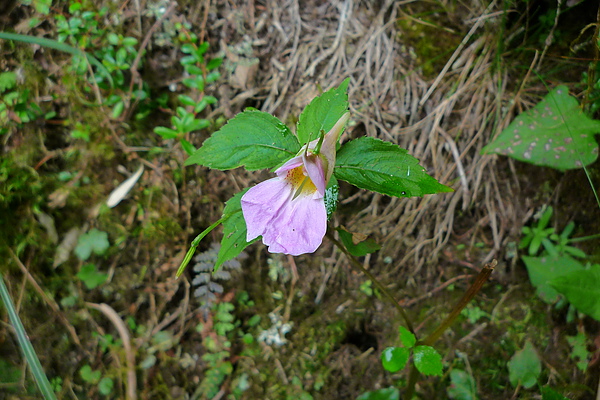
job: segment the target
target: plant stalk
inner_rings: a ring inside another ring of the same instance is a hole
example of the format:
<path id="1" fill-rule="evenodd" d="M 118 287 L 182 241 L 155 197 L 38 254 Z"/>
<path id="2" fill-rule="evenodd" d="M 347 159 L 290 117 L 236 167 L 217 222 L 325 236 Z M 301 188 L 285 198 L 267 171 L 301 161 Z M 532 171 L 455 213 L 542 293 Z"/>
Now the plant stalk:
<path id="1" fill-rule="evenodd" d="M 485 264 L 473 283 L 465 293 L 449 315 L 435 331 L 423 340 L 417 342 L 417 345 L 423 345 L 432 346 L 441 336 L 445 330 L 449 328 L 461 312 L 480 290 L 487 280 L 488 280 L 497 264 L 497 260 L 492 260 L 490 264 Z M 412 400 L 413 396 L 414 396 L 416 384 L 420 374 L 413 361 L 410 370 L 409 377 L 406 391 L 404 397 L 405 400 Z"/>
<path id="2" fill-rule="evenodd" d="M 214 229 L 229 217 L 223 217 L 211 225 L 198 235 L 192 242 L 189 249 L 180 265 L 176 274 L 176 278 L 179 278 L 191 260 L 194 254 L 197 247 L 203 238 Z"/>
<path id="3" fill-rule="evenodd" d="M 444 331 L 450 327 L 461 312 L 466 306 L 475 296 L 480 291 L 482 287 L 488 280 L 497 264 L 497 262 L 494 258 L 491 263 L 485 264 L 473 283 L 465 293 L 448 316 L 436 330 L 423 340 L 418 342 L 417 344 L 430 346 L 438 340 L 444 332 Z"/>
<path id="4" fill-rule="evenodd" d="M 381 291 L 393 304 L 402 317 L 408 329 L 414 334 L 414 330 L 413 325 L 407 313 L 399 303 L 393 296 L 374 276 L 370 271 L 366 270 L 363 266 L 346 248 L 341 242 L 337 240 L 329 229 L 326 234 L 326 235 L 332 242 L 335 245 L 345 254 L 350 261 L 353 267 L 366 275 Z"/>
<path id="5" fill-rule="evenodd" d="M 0 297 L 4 304 L 11 322 L 15 330 L 19 345 L 29 366 L 39 389 L 45 400 L 57 400 L 54 392 L 44 372 L 40 362 L 17 313 L 4 281 L 2 274 L 0 272 Z"/>

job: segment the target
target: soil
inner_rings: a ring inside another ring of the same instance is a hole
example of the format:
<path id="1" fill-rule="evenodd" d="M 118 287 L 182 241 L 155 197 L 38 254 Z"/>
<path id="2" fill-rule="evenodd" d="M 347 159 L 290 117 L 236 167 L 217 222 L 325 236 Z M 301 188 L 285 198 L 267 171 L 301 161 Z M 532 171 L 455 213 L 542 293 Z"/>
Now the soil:
<path id="1" fill-rule="evenodd" d="M 341 142 L 366 135 L 398 144 L 416 158 L 432 177 L 453 188 L 455 192 L 414 198 L 390 198 L 341 183 L 339 208 L 329 223 L 365 235 L 382 245 L 381 250 L 359 260 L 406 309 L 423 339 L 447 316 L 485 264 L 499 261 L 491 279 L 435 346 L 443 356 L 444 376 L 419 379 L 416 396 L 422 399 L 449 398 L 450 370 L 464 370 L 473 377 L 479 399 L 540 399 L 540 390 L 511 386 L 506 362 L 530 340 L 543 361 L 539 385 L 548 385 L 571 399 L 593 399 L 598 389 L 600 324 L 592 318 L 542 302 L 535 294 L 517 248 L 524 226 L 531 226 L 540 207 L 550 204 L 555 211 L 551 224 L 559 232 L 573 220 L 577 237 L 599 233 L 600 207 L 589 184 L 599 187 L 599 166 L 562 172 L 480 152 L 519 114 L 535 105 L 548 91 L 538 76 L 551 87 L 563 83 L 583 102 L 588 97 L 584 76 L 597 53 L 584 41 L 586 25 L 597 23 L 598 4 L 592 0 L 569 2 L 555 25 L 556 3 L 543 1 L 493 3 L 432 1 L 270 1 L 246 0 L 180 1 L 151 34 L 157 18 L 144 11 L 170 2 L 81 2 L 83 8 L 109 7 L 109 17 L 97 19 L 100 26 L 148 43 L 139 76 L 149 88 L 153 109 L 147 117 L 137 120 L 135 113 L 150 103 L 142 102 L 113 119 L 110 106 L 98 104 L 94 86 L 69 71 L 71 56 L 44 47 L 0 40 L 0 71 L 18 71 L 26 77 L 20 85 L 45 112 L 56 112 L 54 117 L 16 125 L 0 137 L 0 254 L 5 262 L 0 270 L 41 363 L 61 398 L 126 398 L 129 389 L 142 399 L 356 399 L 361 393 L 391 386 L 406 389 L 409 370 L 391 374 L 382 368 L 379 355 L 384 348 L 398 345 L 398 326 L 405 323 L 389 300 L 327 239 L 316 253 L 293 258 L 269 253 L 260 242 L 249 246 L 233 265 L 224 267 L 232 277 L 216 281 L 222 288 L 208 307 L 197 291 L 200 260 L 193 261 L 180 279 L 174 277 L 192 239 L 222 216 L 224 203 L 236 193 L 273 175 L 268 171 L 219 171 L 183 165 L 188 154 L 176 140 L 164 140 L 152 131 L 157 126 L 168 126 L 179 94 L 188 93 L 176 38 L 167 35 L 179 23 L 189 23 L 188 31 L 210 44 L 207 57 L 224 57 L 220 79 L 205 88 L 219 102 L 203 114 L 212 127 L 185 136 L 196 147 L 233 116 L 250 106 L 275 115 L 294 129 L 300 112 L 315 96 L 349 78 L 350 123 Z M 0 313 L 0 375 L 19 377 L 0 382 L 0 399 L 39 397 L 5 311 Z M 22 3 L 4 7 L 0 31 L 57 38 L 56 15 L 69 15 L 67 2 L 55 0 L 47 16 Z M 79 235 L 94 228 L 108 234 L 109 249 L 83 262 L 72 253 L 62 264 L 54 264 L 68 231 L 79 228 Z M 111 191 L 142 164 L 146 171 L 131 193 L 115 209 L 102 206 Z M 567 338 L 584 332 L 590 363 L 585 372 L 578 368 Z M 108 276 L 103 284 L 90 290 L 77 274 L 89 263 Z M 215 229 L 200 244 L 196 252 L 214 261 L 214 244 L 221 242 L 222 228 Z M 111 394 L 102 395 L 99 380 L 85 379 L 80 372 L 86 364 L 114 383 Z M 282 346 L 259 340 L 260 333 L 288 323 Z M 600 263 L 600 240 L 577 243 L 593 263 Z M 72 137 L 77 124 L 88 130 L 89 141 Z M 101 98 L 127 93 L 98 88 Z M 131 342 L 130 352 L 123 345 L 123 329 Z M 56 239 L 44 219 L 43 214 L 51 219 Z M 135 76 L 127 69 L 126 82 Z"/>

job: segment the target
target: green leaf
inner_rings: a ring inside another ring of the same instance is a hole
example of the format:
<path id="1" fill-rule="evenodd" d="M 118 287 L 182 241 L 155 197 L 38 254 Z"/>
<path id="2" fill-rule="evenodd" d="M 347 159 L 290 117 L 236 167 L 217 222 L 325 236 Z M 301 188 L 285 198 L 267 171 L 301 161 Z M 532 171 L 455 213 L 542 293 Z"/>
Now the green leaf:
<path id="1" fill-rule="evenodd" d="M 425 375 L 431 376 L 432 375 L 441 376 L 443 368 L 441 355 L 431 346 L 421 345 L 414 347 L 413 353 L 414 351 L 413 359 L 416 367 L 418 371 Z"/>
<path id="2" fill-rule="evenodd" d="M 165 127 L 158 126 L 160 127 L 154 127 L 154 132 L 156 133 L 165 139 L 173 139 L 177 137 L 178 133 L 172 129 Z"/>
<path id="3" fill-rule="evenodd" d="M 115 119 L 119 118 L 122 113 L 124 110 L 124 102 L 122 101 L 118 101 L 113 108 L 112 114 L 112 118 Z"/>
<path id="4" fill-rule="evenodd" d="M 74 251 L 77 256 L 83 261 L 87 260 L 91 256 L 92 252 L 95 254 L 100 255 L 104 254 L 109 247 L 108 234 L 94 228 L 88 232 L 80 236 L 76 247 Z"/>
<path id="5" fill-rule="evenodd" d="M 342 227 L 335 229 L 338 231 L 340 238 L 342 242 L 346 248 L 353 256 L 358 257 L 364 256 L 367 254 L 372 253 L 379 250 L 381 246 L 371 239 L 368 239 L 366 235 L 361 234 L 357 233 L 351 233 L 347 231 Z"/>
<path id="6" fill-rule="evenodd" d="M 322 129 L 326 134 L 346 112 L 348 108 L 348 100 L 347 89 L 350 78 L 346 78 L 337 88 L 334 88 L 313 99 L 306 107 L 301 114 L 297 126 L 297 135 L 301 145 L 316 139 Z"/>
<path id="7" fill-rule="evenodd" d="M 399 326 L 398 331 L 399 329 L 399 338 L 402 345 L 407 348 L 412 348 L 416 343 L 416 339 L 415 335 L 406 328 L 403 326 Z"/>
<path id="8" fill-rule="evenodd" d="M 549 256 L 541 257 L 536 257 L 522 256 L 522 259 L 526 266 L 531 283 L 537 289 L 536 294 L 545 302 L 551 304 L 555 303 L 559 297 L 559 293 L 548 283 L 559 277 L 575 271 L 583 270 L 583 266 L 576 260 L 566 255 L 554 258 Z"/>
<path id="9" fill-rule="evenodd" d="M 392 196 L 401 197 L 423 196 L 425 194 L 431 194 L 443 192 L 453 192 L 451 188 L 443 185 L 425 172 L 424 168 L 420 166 L 417 159 L 408 154 L 406 150 L 392 143 L 369 137 L 362 137 L 344 144 L 339 151 L 334 172 L 336 177 L 361 188 Z"/>
<path id="10" fill-rule="evenodd" d="M 462 370 L 457 369 L 453 369 L 450 373 L 451 385 L 447 389 L 447 391 L 449 398 L 457 400 L 477 400 L 477 395 L 475 381 L 471 375 L 466 372 Z"/>
<path id="11" fill-rule="evenodd" d="M 257 239 L 250 242 L 246 242 L 247 227 L 243 215 L 241 207 L 241 198 L 248 189 L 245 189 L 235 195 L 231 199 L 227 201 L 223 213 L 223 237 L 215 265 L 214 270 L 216 272 L 223 263 L 236 257 L 249 245 Z"/>
<path id="12" fill-rule="evenodd" d="M 536 383 L 541 371 L 541 363 L 537 353 L 531 342 L 527 341 L 523 349 L 516 352 L 508 363 L 509 375 L 509 380 L 513 387 L 517 387 L 520 383 L 526 389 L 533 387 Z"/>
<path id="13" fill-rule="evenodd" d="M 388 347 L 381 353 L 381 357 L 382 367 L 389 372 L 393 373 L 398 371 L 404 368 L 409 360 L 410 350 L 406 348 L 396 347 Z"/>
<path id="14" fill-rule="evenodd" d="M 570 303 L 581 312 L 588 315 L 593 318 L 600 321 L 600 265 L 594 265 L 588 270 L 575 271 L 557 278 L 551 281 L 550 285 L 556 289 L 559 293 L 563 294 Z"/>
<path id="15" fill-rule="evenodd" d="M 17 76 L 15 72 L 14 72 L 8 71 L 10 72 L 6 72 L 0 73 L 0 92 L 3 92 L 9 89 L 12 89 L 16 84 L 16 80 Z"/>
<path id="16" fill-rule="evenodd" d="M 548 386 L 545 386 L 541 388 L 542 396 L 542 400 L 570 400 L 566 397 L 565 397 L 553 389 Z"/>
<path id="17" fill-rule="evenodd" d="M 112 379 L 108 377 L 103 377 L 98 384 L 98 388 L 100 393 L 105 396 L 111 394 L 114 384 L 113 380 Z"/>
<path id="18" fill-rule="evenodd" d="M 98 383 L 101 377 L 101 372 L 99 371 L 92 371 L 91 366 L 86 364 L 81 368 L 79 372 L 81 377 L 85 382 L 89 383 L 94 384 Z"/>
<path id="19" fill-rule="evenodd" d="M 210 122 L 208 120 L 204 119 L 193 119 L 193 120 L 186 124 L 185 127 L 187 132 L 189 132 L 203 129 L 209 126 L 210 126 Z"/>
<path id="20" fill-rule="evenodd" d="M 213 58 L 208 62 L 206 67 L 208 71 L 210 71 L 217 68 L 222 64 L 223 60 L 222 58 Z"/>
<path id="21" fill-rule="evenodd" d="M 532 109 L 518 116 L 494 141 L 483 148 L 481 153 L 486 154 L 494 153 L 506 155 L 515 159 L 541 166 L 546 166 L 561 170 L 575 169 L 592 163 L 598 158 L 598 146 L 593 134 L 600 133 L 600 121 L 591 119 L 584 114 L 579 105 L 577 99 L 569 95 L 567 86 L 558 86 Z"/>
<path id="22" fill-rule="evenodd" d="M 196 101 L 194 100 L 190 97 L 186 95 L 179 95 L 178 98 L 179 101 L 183 104 L 187 106 L 192 106 L 192 107 L 196 106 Z"/>
<path id="23" fill-rule="evenodd" d="M 186 152 L 189 155 L 193 154 L 194 151 L 196 151 L 196 149 L 191 143 L 184 139 L 182 139 L 180 143 L 181 143 L 182 147 Z"/>
<path id="24" fill-rule="evenodd" d="M 76 275 L 84 284 L 87 288 L 91 290 L 104 283 L 108 279 L 108 274 L 99 272 L 94 264 L 87 264 L 82 266 L 80 271 Z"/>
<path id="25" fill-rule="evenodd" d="M 568 342 L 572 348 L 571 353 L 569 357 L 577 361 L 577 366 L 582 372 L 586 371 L 589 363 L 590 353 L 587 349 L 587 336 L 582 332 L 578 332 L 577 336 L 566 336 Z"/>
<path id="26" fill-rule="evenodd" d="M 394 387 L 389 387 L 389 388 L 366 392 L 359 396 L 356 400 L 400 400 L 400 394 L 398 389 Z"/>
<path id="27" fill-rule="evenodd" d="M 287 126 L 271 115 L 260 111 L 244 111 L 236 116 L 204 142 L 202 147 L 186 160 L 185 165 L 199 164 L 213 169 L 226 170 L 235 168 L 245 165 L 247 170 L 254 170 L 271 168 L 296 155 L 300 149 L 300 145 Z"/>

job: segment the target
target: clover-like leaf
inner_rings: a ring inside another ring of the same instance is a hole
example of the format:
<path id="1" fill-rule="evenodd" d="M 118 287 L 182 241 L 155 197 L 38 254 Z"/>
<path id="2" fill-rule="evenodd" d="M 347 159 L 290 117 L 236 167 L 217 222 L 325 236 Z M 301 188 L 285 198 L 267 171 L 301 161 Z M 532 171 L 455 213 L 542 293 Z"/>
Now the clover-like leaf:
<path id="1" fill-rule="evenodd" d="M 111 378 L 107 377 L 103 377 L 98 384 L 98 388 L 100 393 L 105 396 L 108 396 L 112 392 L 114 384 L 114 382 Z"/>
<path id="2" fill-rule="evenodd" d="M 82 266 L 80 271 L 76 275 L 84 284 L 87 288 L 91 290 L 104 283 L 108 279 L 108 274 L 99 272 L 94 264 L 87 264 Z"/>
<path id="3" fill-rule="evenodd" d="M 569 95 L 567 86 L 558 86 L 532 109 L 521 114 L 491 143 L 482 148 L 482 154 L 502 154 L 526 162 L 541 166 L 546 166 L 561 170 L 575 169 L 590 164 L 598 158 L 598 146 L 593 134 L 600 133 L 600 121 L 591 119 L 584 114 L 575 98 Z"/>
<path id="4" fill-rule="evenodd" d="M 106 232 L 100 231 L 95 228 L 80 236 L 76 247 L 74 251 L 77 256 L 83 261 L 87 260 L 91 255 L 93 253 L 99 255 L 104 254 L 109 247 L 108 236 Z"/>
<path id="5" fill-rule="evenodd" d="M 16 85 L 17 79 L 17 75 L 15 72 L 9 71 L 11 72 L 6 72 L 0 73 L 0 93 L 1 93 L 9 89 L 11 89 Z"/>
<path id="6" fill-rule="evenodd" d="M 97 384 L 101 377 L 101 372 L 97 370 L 97 371 L 92 370 L 91 366 L 87 364 L 80 369 L 79 373 L 81 377 L 86 383 Z"/>
<path id="7" fill-rule="evenodd" d="M 537 353 L 531 342 L 527 341 L 523 349 L 516 352 L 508 363 L 509 375 L 510 382 L 514 388 L 520 385 L 527 389 L 535 385 L 541 372 L 541 363 Z"/>

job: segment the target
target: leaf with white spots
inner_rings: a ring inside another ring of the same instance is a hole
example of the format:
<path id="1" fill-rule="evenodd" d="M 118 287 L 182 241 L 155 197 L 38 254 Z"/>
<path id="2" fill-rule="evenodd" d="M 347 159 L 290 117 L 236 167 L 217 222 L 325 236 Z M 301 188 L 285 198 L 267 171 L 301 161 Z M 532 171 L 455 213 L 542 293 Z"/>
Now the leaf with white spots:
<path id="1" fill-rule="evenodd" d="M 600 133 L 600 121 L 591 119 L 584 114 L 579 105 L 577 99 L 569 95 L 567 86 L 558 86 L 532 109 L 520 115 L 491 143 L 482 149 L 482 154 L 502 154 L 526 162 L 541 166 L 546 166 L 561 170 L 575 169 L 592 163 L 598 158 L 598 146 L 593 134 Z"/>

